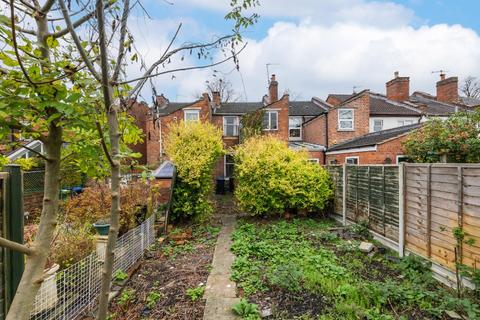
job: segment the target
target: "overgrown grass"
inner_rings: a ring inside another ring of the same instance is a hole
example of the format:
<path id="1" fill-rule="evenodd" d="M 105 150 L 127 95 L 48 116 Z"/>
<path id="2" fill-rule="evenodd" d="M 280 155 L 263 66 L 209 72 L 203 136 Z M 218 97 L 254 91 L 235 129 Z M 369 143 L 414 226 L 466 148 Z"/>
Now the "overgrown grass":
<path id="1" fill-rule="evenodd" d="M 400 263 L 386 257 L 394 255 L 390 252 L 369 256 L 357 250 L 358 241 L 345 239 L 328 230 L 334 224 L 330 221 L 318 221 L 310 219 L 296 219 L 292 221 L 277 221 L 266 224 L 241 221 L 233 235 L 234 242 L 232 248 L 236 256 L 233 266 L 232 278 L 243 291 L 246 297 L 279 290 L 298 294 L 306 292 L 320 296 L 325 307 L 320 314 L 312 315 L 305 314 L 305 317 L 314 316 L 323 319 L 444 319 L 446 310 L 453 310 L 471 319 L 477 319 L 480 315 L 480 308 L 473 296 L 458 298 L 453 291 L 442 287 L 432 278 L 427 264 L 420 259 L 413 257 L 404 258 Z"/>

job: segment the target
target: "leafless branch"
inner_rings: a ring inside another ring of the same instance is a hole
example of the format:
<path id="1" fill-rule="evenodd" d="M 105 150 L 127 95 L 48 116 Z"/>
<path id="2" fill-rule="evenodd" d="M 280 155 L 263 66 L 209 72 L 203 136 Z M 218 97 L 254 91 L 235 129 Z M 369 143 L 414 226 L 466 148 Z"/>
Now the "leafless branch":
<path id="1" fill-rule="evenodd" d="M 22 244 L 0 237 L 0 246 L 6 248 L 22 253 L 28 255 L 32 255 L 34 252 L 34 250 Z"/>
<path id="2" fill-rule="evenodd" d="M 148 76 L 143 76 L 138 78 L 132 79 L 116 83 L 119 85 L 126 84 L 142 80 L 161 75 L 170 73 L 177 72 L 192 70 L 197 69 L 203 69 L 219 65 L 235 58 L 239 54 L 243 51 L 248 43 L 245 43 L 245 44 L 237 53 L 226 58 L 220 61 L 206 65 L 198 66 L 187 67 L 174 69 L 156 73 L 147 75 Z M 134 96 L 136 92 L 132 90 L 130 97 Z M 137 89 L 137 90 L 141 88 L 141 87 Z"/>
<path id="3" fill-rule="evenodd" d="M 48 13 L 55 2 L 55 0 L 47 0 L 43 6 L 43 7 L 40 8 L 40 12 L 44 14 L 46 14 Z"/>
<path id="4" fill-rule="evenodd" d="M 95 16 L 95 11 L 92 11 L 72 23 L 72 25 L 74 29 L 80 26 L 84 23 L 91 19 L 91 18 Z M 57 38 L 61 37 L 69 33 L 68 27 L 63 29 L 57 32 L 53 33 L 53 37 Z M 110 7 L 114 4 L 114 1 L 110 1 L 104 5 L 104 9 L 106 9 Z"/>
<path id="5" fill-rule="evenodd" d="M 127 22 L 130 10 L 129 4 L 129 0 L 124 0 L 124 7 L 121 20 L 120 23 L 121 25 L 120 29 L 119 46 L 117 59 L 114 71 L 111 79 L 114 83 L 118 78 L 121 70 L 122 64 L 123 59 L 125 54 L 125 44 L 124 46 L 127 29 Z"/>
<path id="6" fill-rule="evenodd" d="M 77 49 L 79 52 L 85 64 L 96 80 L 100 81 L 100 76 L 95 69 L 87 54 L 82 46 L 81 42 L 73 26 L 71 21 L 64 1 L 62 0 L 58 0 L 63 15 L 67 26 L 67 29 L 70 33 Z"/>
<path id="7" fill-rule="evenodd" d="M 51 160 L 41 153 L 25 145 L 22 145 L 20 146 L 27 150 L 35 154 L 40 157 L 46 161 L 51 161 Z"/>

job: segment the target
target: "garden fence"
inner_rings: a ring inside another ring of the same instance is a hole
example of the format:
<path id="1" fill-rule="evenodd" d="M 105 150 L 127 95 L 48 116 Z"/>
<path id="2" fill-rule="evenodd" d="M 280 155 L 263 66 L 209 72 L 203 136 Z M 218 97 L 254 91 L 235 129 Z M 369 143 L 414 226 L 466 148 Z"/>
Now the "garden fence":
<path id="1" fill-rule="evenodd" d="M 73 320 L 81 318 L 93 310 L 96 306 L 101 286 L 102 262 L 105 254 L 94 252 L 87 257 L 64 270 L 59 271 L 56 275 L 46 279 L 42 285 L 36 297 L 33 311 L 30 318 L 32 320 Z M 114 272 L 120 270 L 125 272 L 129 269 L 142 257 L 144 250 L 154 243 L 155 239 L 154 222 L 155 224 L 155 216 L 153 213 L 144 223 L 119 237 L 116 245 L 115 254 Z"/>
<path id="2" fill-rule="evenodd" d="M 464 264 L 477 269 L 480 261 L 480 164 L 417 164 L 405 163 L 400 165 L 357 165 L 327 166 L 334 184 L 335 198 L 335 213 L 344 223 L 365 220 L 369 222 L 369 228 L 394 248 L 403 256 L 405 250 L 429 259 L 441 272 L 454 271 L 456 263 L 455 252 L 457 250 L 457 258 Z M 464 237 L 464 241 L 458 242 L 453 233 Z M 445 273 L 444 278 L 451 281 L 451 273 Z"/>

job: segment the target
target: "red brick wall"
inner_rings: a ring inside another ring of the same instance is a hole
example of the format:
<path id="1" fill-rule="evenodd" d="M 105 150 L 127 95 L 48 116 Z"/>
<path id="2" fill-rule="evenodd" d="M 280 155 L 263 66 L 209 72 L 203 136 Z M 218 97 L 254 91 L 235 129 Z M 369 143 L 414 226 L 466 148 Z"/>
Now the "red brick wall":
<path id="1" fill-rule="evenodd" d="M 148 165 L 154 166 L 159 164 L 161 160 L 160 151 L 160 119 L 154 122 L 152 117 L 149 117 L 146 122 L 146 135 L 145 139 L 146 143 L 146 161 Z"/>
<path id="2" fill-rule="evenodd" d="M 309 154 L 309 158 L 314 158 L 319 159 L 319 164 L 321 165 L 325 164 L 325 153 L 322 151 L 309 151 L 308 154 Z"/>
<path id="3" fill-rule="evenodd" d="M 24 195 L 24 212 L 28 212 L 30 216 L 35 215 L 33 216 L 38 216 L 41 211 L 43 207 L 43 192 L 39 192 L 41 193 L 34 193 L 26 195 Z"/>
<path id="4" fill-rule="evenodd" d="M 327 145 L 327 139 L 326 135 L 327 129 L 327 115 L 322 115 L 307 122 L 303 127 L 303 140 L 310 143 L 319 144 L 325 146 Z"/>
<path id="5" fill-rule="evenodd" d="M 200 120 L 203 122 L 211 121 L 210 108 L 210 100 L 209 95 L 205 93 L 202 99 L 194 103 L 187 106 L 183 109 L 178 110 L 174 112 L 159 119 L 159 130 L 161 131 L 159 140 L 161 140 L 158 147 L 159 151 L 157 154 L 160 154 L 160 148 L 163 154 L 164 152 L 164 144 L 169 133 L 169 125 L 173 122 L 178 122 L 184 120 L 184 109 L 200 109 Z M 158 156 L 159 160 L 164 160 L 159 158 L 161 157 Z M 151 159 L 156 159 L 155 157 Z"/>
<path id="6" fill-rule="evenodd" d="M 147 121 L 150 111 L 150 109 L 147 104 L 135 102 L 131 107 L 127 113 L 133 117 L 134 117 L 136 126 L 143 130 L 143 142 L 138 144 L 128 146 L 135 152 L 139 153 L 143 156 L 137 159 L 139 163 L 143 165 L 147 163 Z"/>
<path id="7" fill-rule="evenodd" d="M 264 110 L 272 109 L 276 109 L 278 112 L 278 130 L 266 131 L 267 134 L 271 134 L 276 136 L 283 141 L 288 143 L 289 137 L 288 131 L 289 125 L 289 94 L 284 94 L 281 99 L 273 103 L 268 105 Z"/>
<path id="8" fill-rule="evenodd" d="M 340 107 L 332 109 L 328 114 L 328 145 L 331 146 L 344 141 L 369 133 L 370 96 L 368 91 L 366 91 L 355 99 Z M 354 109 L 354 130 L 350 131 L 346 131 L 338 130 L 338 109 Z"/>
<path id="9" fill-rule="evenodd" d="M 406 135 L 390 140 L 385 142 L 381 144 L 377 145 L 377 151 L 361 152 L 354 152 L 341 154 L 331 155 L 326 154 L 326 164 L 330 164 L 331 161 L 336 160 L 338 164 L 343 164 L 346 157 L 357 156 L 359 157 L 359 165 L 368 164 L 385 164 L 385 158 L 391 158 L 391 164 L 396 164 L 397 155 L 403 155 L 404 153 L 402 143 L 406 138 Z"/>
<path id="10" fill-rule="evenodd" d="M 337 106 L 341 104 L 342 102 L 341 100 L 336 98 L 332 96 L 328 96 L 326 102 L 334 106 Z"/>

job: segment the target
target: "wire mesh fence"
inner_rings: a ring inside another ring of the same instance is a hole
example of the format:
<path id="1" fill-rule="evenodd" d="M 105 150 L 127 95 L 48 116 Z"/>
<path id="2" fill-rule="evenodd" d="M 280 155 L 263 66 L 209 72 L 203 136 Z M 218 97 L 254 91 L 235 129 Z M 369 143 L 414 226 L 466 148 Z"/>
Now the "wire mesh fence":
<path id="1" fill-rule="evenodd" d="M 24 194 L 26 195 L 30 195 L 30 194 L 43 192 L 44 186 L 45 171 L 43 170 L 37 170 L 33 171 L 27 171 L 23 172 L 23 180 Z"/>
<path id="2" fill-rule="evenodd" d="M 101 286 L 102 262 L 104 258 L 104 252 L 94 252 L 87 257 L 66 269 L 46 277 L 37 295 L 33 310 L 31 314 L 30 320 L 73 320 L 78 319 L 84 316 L 96 306 Z M 154 229 L 155 215 L 153 214 L 144 222 L 139 226 L 130 230 L 118 238 L 115 253 L 114 272 L 119 270 L 126 271 L 132 267 L 142 256 L 145 249 L 149 247 L 155 241 L 155 233 Z"/>

